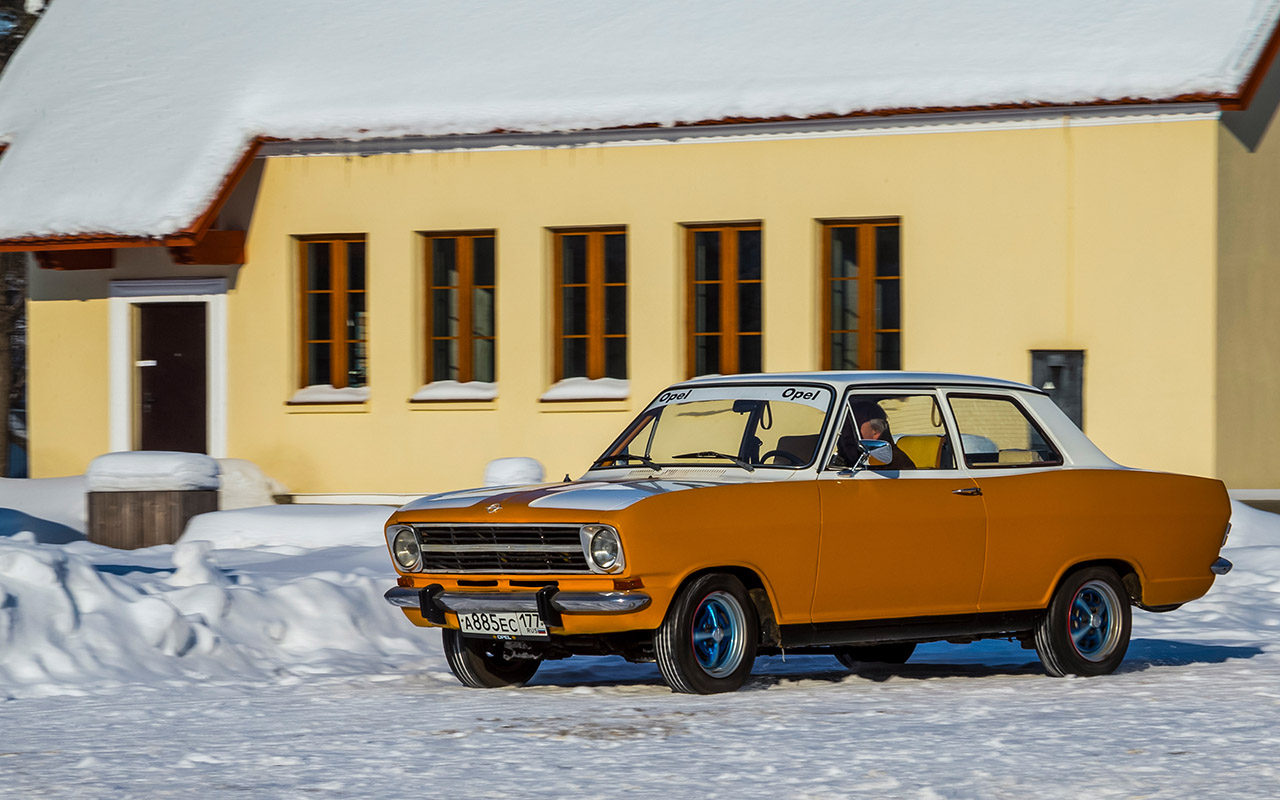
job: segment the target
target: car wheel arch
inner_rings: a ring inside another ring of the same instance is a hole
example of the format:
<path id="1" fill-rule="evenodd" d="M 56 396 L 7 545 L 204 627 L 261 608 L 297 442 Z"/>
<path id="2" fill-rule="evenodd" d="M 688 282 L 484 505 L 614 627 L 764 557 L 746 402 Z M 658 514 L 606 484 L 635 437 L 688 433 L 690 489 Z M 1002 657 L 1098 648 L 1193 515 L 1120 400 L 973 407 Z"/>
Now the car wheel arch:
<path id="1" fill-rule="evenodd" d="M 690 583 L 705 575 L 716 573 L 730 575 L 738 579 L 746 589 L 755 608 L 760 625 L 760 644 L 765 646 L 776 645 L 781 638 L 776 616 L 776 600 L 772 589 L 761 573 L 753 567 L 742 565 L 721 565 L 700 568 L 684 576 L 673 596 L 678 596 L 680 590 Z"/>
<path id="2" fill-rule="evenodd" d="M 1132 603 L 1141 607 L 1143 606 L 1142 594 L 1145 578 L 1137 565 L 1123 558 L 1102 558 L 1076 562 L 1063 569 L 1050 588 L 1043 607 L 1047 607 L 1048 600 L 1070 576 L 1082 570 L 1094 567 L 1104 567 L 1113 570 L 1119 577 Z"/>

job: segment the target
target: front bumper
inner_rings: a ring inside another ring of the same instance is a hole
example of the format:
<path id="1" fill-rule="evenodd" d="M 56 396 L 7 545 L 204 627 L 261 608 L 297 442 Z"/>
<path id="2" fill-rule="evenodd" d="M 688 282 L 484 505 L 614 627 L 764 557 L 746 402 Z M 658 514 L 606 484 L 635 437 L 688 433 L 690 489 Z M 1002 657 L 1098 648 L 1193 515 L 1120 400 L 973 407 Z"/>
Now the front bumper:
<path id="1" fill-rule="evenodd" d="M 383 596 L 392 606 L 419 609 L 429 621 L 439 612 L 467 613 L 476 612 L 524 612 L 545 611 L 548 605 L 555 612 L 567 614 L 623 614 L 642 610 L 650 605 L 652 599 L 647 594 L 633 591 L 591 592 L 555 591 L 553 587 L 536 592 L 474 592 L 438 591 L 438 584 L 420 589 L 393 586 Z"/>

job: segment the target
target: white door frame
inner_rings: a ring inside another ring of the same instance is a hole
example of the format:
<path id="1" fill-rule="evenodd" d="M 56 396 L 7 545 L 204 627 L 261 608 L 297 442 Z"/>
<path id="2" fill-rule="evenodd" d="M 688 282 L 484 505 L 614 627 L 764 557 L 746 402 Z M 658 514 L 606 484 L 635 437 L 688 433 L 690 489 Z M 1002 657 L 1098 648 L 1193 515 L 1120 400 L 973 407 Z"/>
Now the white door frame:
<path id="1" fill-rule="evenodd" d="M 219 459 L 227 456 L 227 280 L 223 278 L 197 279 L 111 280 L 109 288 L 109 447 L 112 452 L 132 450 L 134 441 L 134 385 L 136 366 L 135 337 L 133 308 L 138 305 L 161 302 L 197 302 L 206 304 L 207 434 L 206 448 L 209 455 Z"/>

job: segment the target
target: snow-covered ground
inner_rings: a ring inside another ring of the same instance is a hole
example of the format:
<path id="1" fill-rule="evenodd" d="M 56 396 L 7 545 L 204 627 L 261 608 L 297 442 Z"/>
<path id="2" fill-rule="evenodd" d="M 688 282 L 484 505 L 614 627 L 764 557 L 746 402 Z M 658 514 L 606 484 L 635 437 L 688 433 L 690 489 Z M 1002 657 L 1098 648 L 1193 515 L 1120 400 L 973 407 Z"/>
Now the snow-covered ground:
<path id="1" fill-rule="evenodd" d="M 1045 678 L 1033 653 L 1006 642 L 922 646 L 908 665 L 847 674 L 830 656 L 762 658 L 743 692 L 710 697 L 672 695 L 653 666 L 581 657 L 545 665 L 530 688 L 482 691 L 463 689 L 448 672 L 435 632 L 416 629 L 380 598 L 393 575 L 379 531 L 388 508 L 274 507 L 198 517 L 178 545 L 123 552 L 88 544 L 74 504 L 84 485 L 68 478 L 60 483 L 0 481 L 0 552 L 0 699 L 0 792 L 1 797 L 151 798 L 160 797 L 634 797 L 1177 798 L 1280 797 L 1280 518 L 1236 505 L 1227 556 L 1237 565 L 1205 598 L 1171 614 L 1135 613 L 1134 643 L 1120 672 L 1100 679 Z"/>

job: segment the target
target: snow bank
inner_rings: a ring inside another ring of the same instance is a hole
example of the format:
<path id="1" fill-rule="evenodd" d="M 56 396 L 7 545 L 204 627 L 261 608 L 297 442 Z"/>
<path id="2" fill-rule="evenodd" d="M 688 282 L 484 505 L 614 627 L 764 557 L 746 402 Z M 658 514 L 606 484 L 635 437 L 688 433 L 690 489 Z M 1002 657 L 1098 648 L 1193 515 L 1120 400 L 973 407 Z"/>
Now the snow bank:
<path id="1" fill-rule="evenodd" d="M 225 458 L 218 460 L 220 474 L 219 509 L 225 510 L 275 505 L 275 496 L 287 493 L 287 487 L 267 475 L 254 463 L 245 459 Z"/>
<path id="2" fill-rule="evenodd" d="M 219 488 L 219 468 L 217 460 L 206 455 L 193 453 L 164 451 L 132 451 L 105 454 L 92 459 L 86 472 L 87 488 L 90 492 L 139 491 L 172 491 L 215 490 Z"/>
<path id="3" fill-rule="evenodd" d="M 344 546 L 383 546 L 383 526 L 392 511 L 391 507 L 374 505 L 343 506 L 335 505 L 277 505 L 265 507 L 249 508 L 197 515 L 188 524 L 178 543 L 202 541 L 219 550 L 255 548 L 285 553 Z"/>
<path id="4" fill-rule="evenodd" d="M 0 478 L 0 536 L 26 531 L 35 535 L 37 542 L 56 544 L 82 539 L 87 528 L 86 481 L 83 475 L 59 478 L 31 479 L 14 479 Z"/>
<path id="5" fill-rule="evenodd" d="M 486 466 L 484 473 L 484 483 L 485 487 L 508 486 L 543 483 L 544 478 L 544 468 L 536 459 L 524 457 L 509 457 L 491 460 Z"/>
<path id="6" fill-rule="evenodd" d="M 133 552 L 154 563 L 159 555 L 172 555 L 172 566 L 115 565 L 70 549 L 37 545 L 27 536 L 0 539 L 0 697 L 72 694 L 102 686 L 177 678 L 202 681 L 220 678 L 266 678 L 291 673 L 367 673 L 403 657 L 421 658 L 432 653 L 437 637 L 422 636 L 381 599 L 391 571 L 384 548 L 345 548 L 332 552 L 332 569 L 300 575 L 274 571 L 271 561 L 246 571 L 219 567 L 206 541 Z M 354 573 L 350 562 L 362 565 Z"/>

